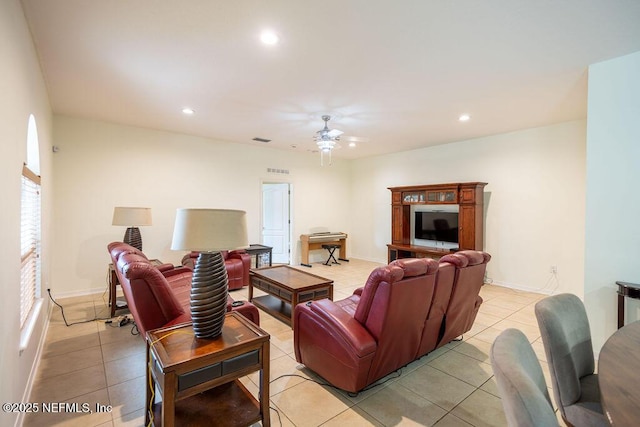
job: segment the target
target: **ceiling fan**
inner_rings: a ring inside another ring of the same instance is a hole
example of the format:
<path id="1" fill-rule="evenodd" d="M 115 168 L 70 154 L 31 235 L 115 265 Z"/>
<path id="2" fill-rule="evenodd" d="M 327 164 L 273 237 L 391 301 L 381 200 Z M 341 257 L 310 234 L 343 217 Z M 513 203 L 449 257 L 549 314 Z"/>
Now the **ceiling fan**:
<path id="1" fill-rule="evenodd" d="M 321 154 L 321 165 L 323 165 L 323 159 L 324 153 L 329 153 L 329 165 L 331 165 L 331 153 L 334 148 L 338 148 L 340 146 L 337 143 L 344 132 L 337 129 L 328 129 L 328 122 L 332 117 L 328 115 L 323 115 L 321 119 L 325 122 L 324 124 L 324 128 L 316 132 L 316 136 L 314 138 L 319 149 Z"/>

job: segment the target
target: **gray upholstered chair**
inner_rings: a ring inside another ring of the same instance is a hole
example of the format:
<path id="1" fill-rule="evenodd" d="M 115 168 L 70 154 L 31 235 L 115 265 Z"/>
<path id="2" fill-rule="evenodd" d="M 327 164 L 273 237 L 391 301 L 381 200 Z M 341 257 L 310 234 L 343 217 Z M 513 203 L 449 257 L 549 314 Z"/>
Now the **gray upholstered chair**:
<path id="1" fill-rule="evenodd" d="M 565 422 L 575 426 L 608 426 L 600 401 L 600 393 L 595 366 L 589 323 L 583 303 L 577 296 L 570 294 L 560 294 L 543 299 L 536 304 L 535 311 L 551 375 L 554 398 Z"/>
<path id="2" fill-rule="evenodd" d="M 495 340 L 491 348 L 490 357 L 492 366 L 509 426 L 526 427 L 536 427 L 559 426 L 558 420 L 553 409 L 541 367 L 531 345 L 524 334 L 518 329 L 505 329 Z"/>

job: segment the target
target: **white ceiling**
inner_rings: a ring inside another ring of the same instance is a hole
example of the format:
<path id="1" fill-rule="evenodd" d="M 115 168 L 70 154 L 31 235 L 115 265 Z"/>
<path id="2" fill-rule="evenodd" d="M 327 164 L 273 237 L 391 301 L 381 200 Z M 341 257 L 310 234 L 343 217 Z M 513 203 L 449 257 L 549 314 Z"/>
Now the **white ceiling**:
<path id="1" fill-rule="evenodd" d="M 355 149 L 344 146 L 333 153 L 335 157 L 356 158 L 417 148 L 586 117 L 587 65 L 640 50 L 640 0 L 377 0 L 326 0 L 322 2 L 287 0 L 21 0 L 39 54 L 54 113 L 197 135 L 239 143 L 265 145 L 251 140 L 255 137 L 272 139 L 268 146 L 301 151 L 315 150 L 314 135 L 323 125 L 321 114 L 334 115 L 329 127 L 343 130 L 347 136 L 364 138 Z M 273 29 L 281 38 L 279 45 L 267 47 L 258 40 L 262 29 Z M 185 116 L 180 112 L 185 105 L 197 110 L 194 116 Z M 473 118 L 462 124 L 457 119 L 464 112 Z"/>

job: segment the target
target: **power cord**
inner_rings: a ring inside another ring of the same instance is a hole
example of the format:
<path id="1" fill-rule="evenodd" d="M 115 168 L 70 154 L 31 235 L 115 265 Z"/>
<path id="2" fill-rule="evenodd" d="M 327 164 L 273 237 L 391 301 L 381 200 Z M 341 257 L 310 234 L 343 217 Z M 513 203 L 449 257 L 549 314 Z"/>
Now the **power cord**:
<path id="1" fill-rule="evenodd" d="M 47 292 L 50 299 L 53 303 L 61 309 L 61 312 L 63 320 L 66 326 L 68 327 L 73 325 L 87 323 L 95 321 L 99 321 L 104 320 L 109 322 L 110 318 L 101 318 L 95 317 L 92 319 L 69 323 L 68 322 L 65 316 L 63 306 L 56 302 L 54 298 L 52 297 L 50 288 L 47 288 Z"/>

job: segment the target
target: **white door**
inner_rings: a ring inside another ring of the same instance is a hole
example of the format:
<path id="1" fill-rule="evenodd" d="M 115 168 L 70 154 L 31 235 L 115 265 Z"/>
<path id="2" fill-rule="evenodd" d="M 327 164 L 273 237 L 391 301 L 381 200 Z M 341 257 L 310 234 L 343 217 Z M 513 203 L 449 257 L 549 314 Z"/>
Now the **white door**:
<path id="1" fill-rule="evenodd" d="M 263 222 L 262 241 L 264 245 L 272 247 L 272 263 L 290 264 L 290 216 L 289 183 L 263 183 L 262 189 L 263 207 L 262 224 Z"/>

